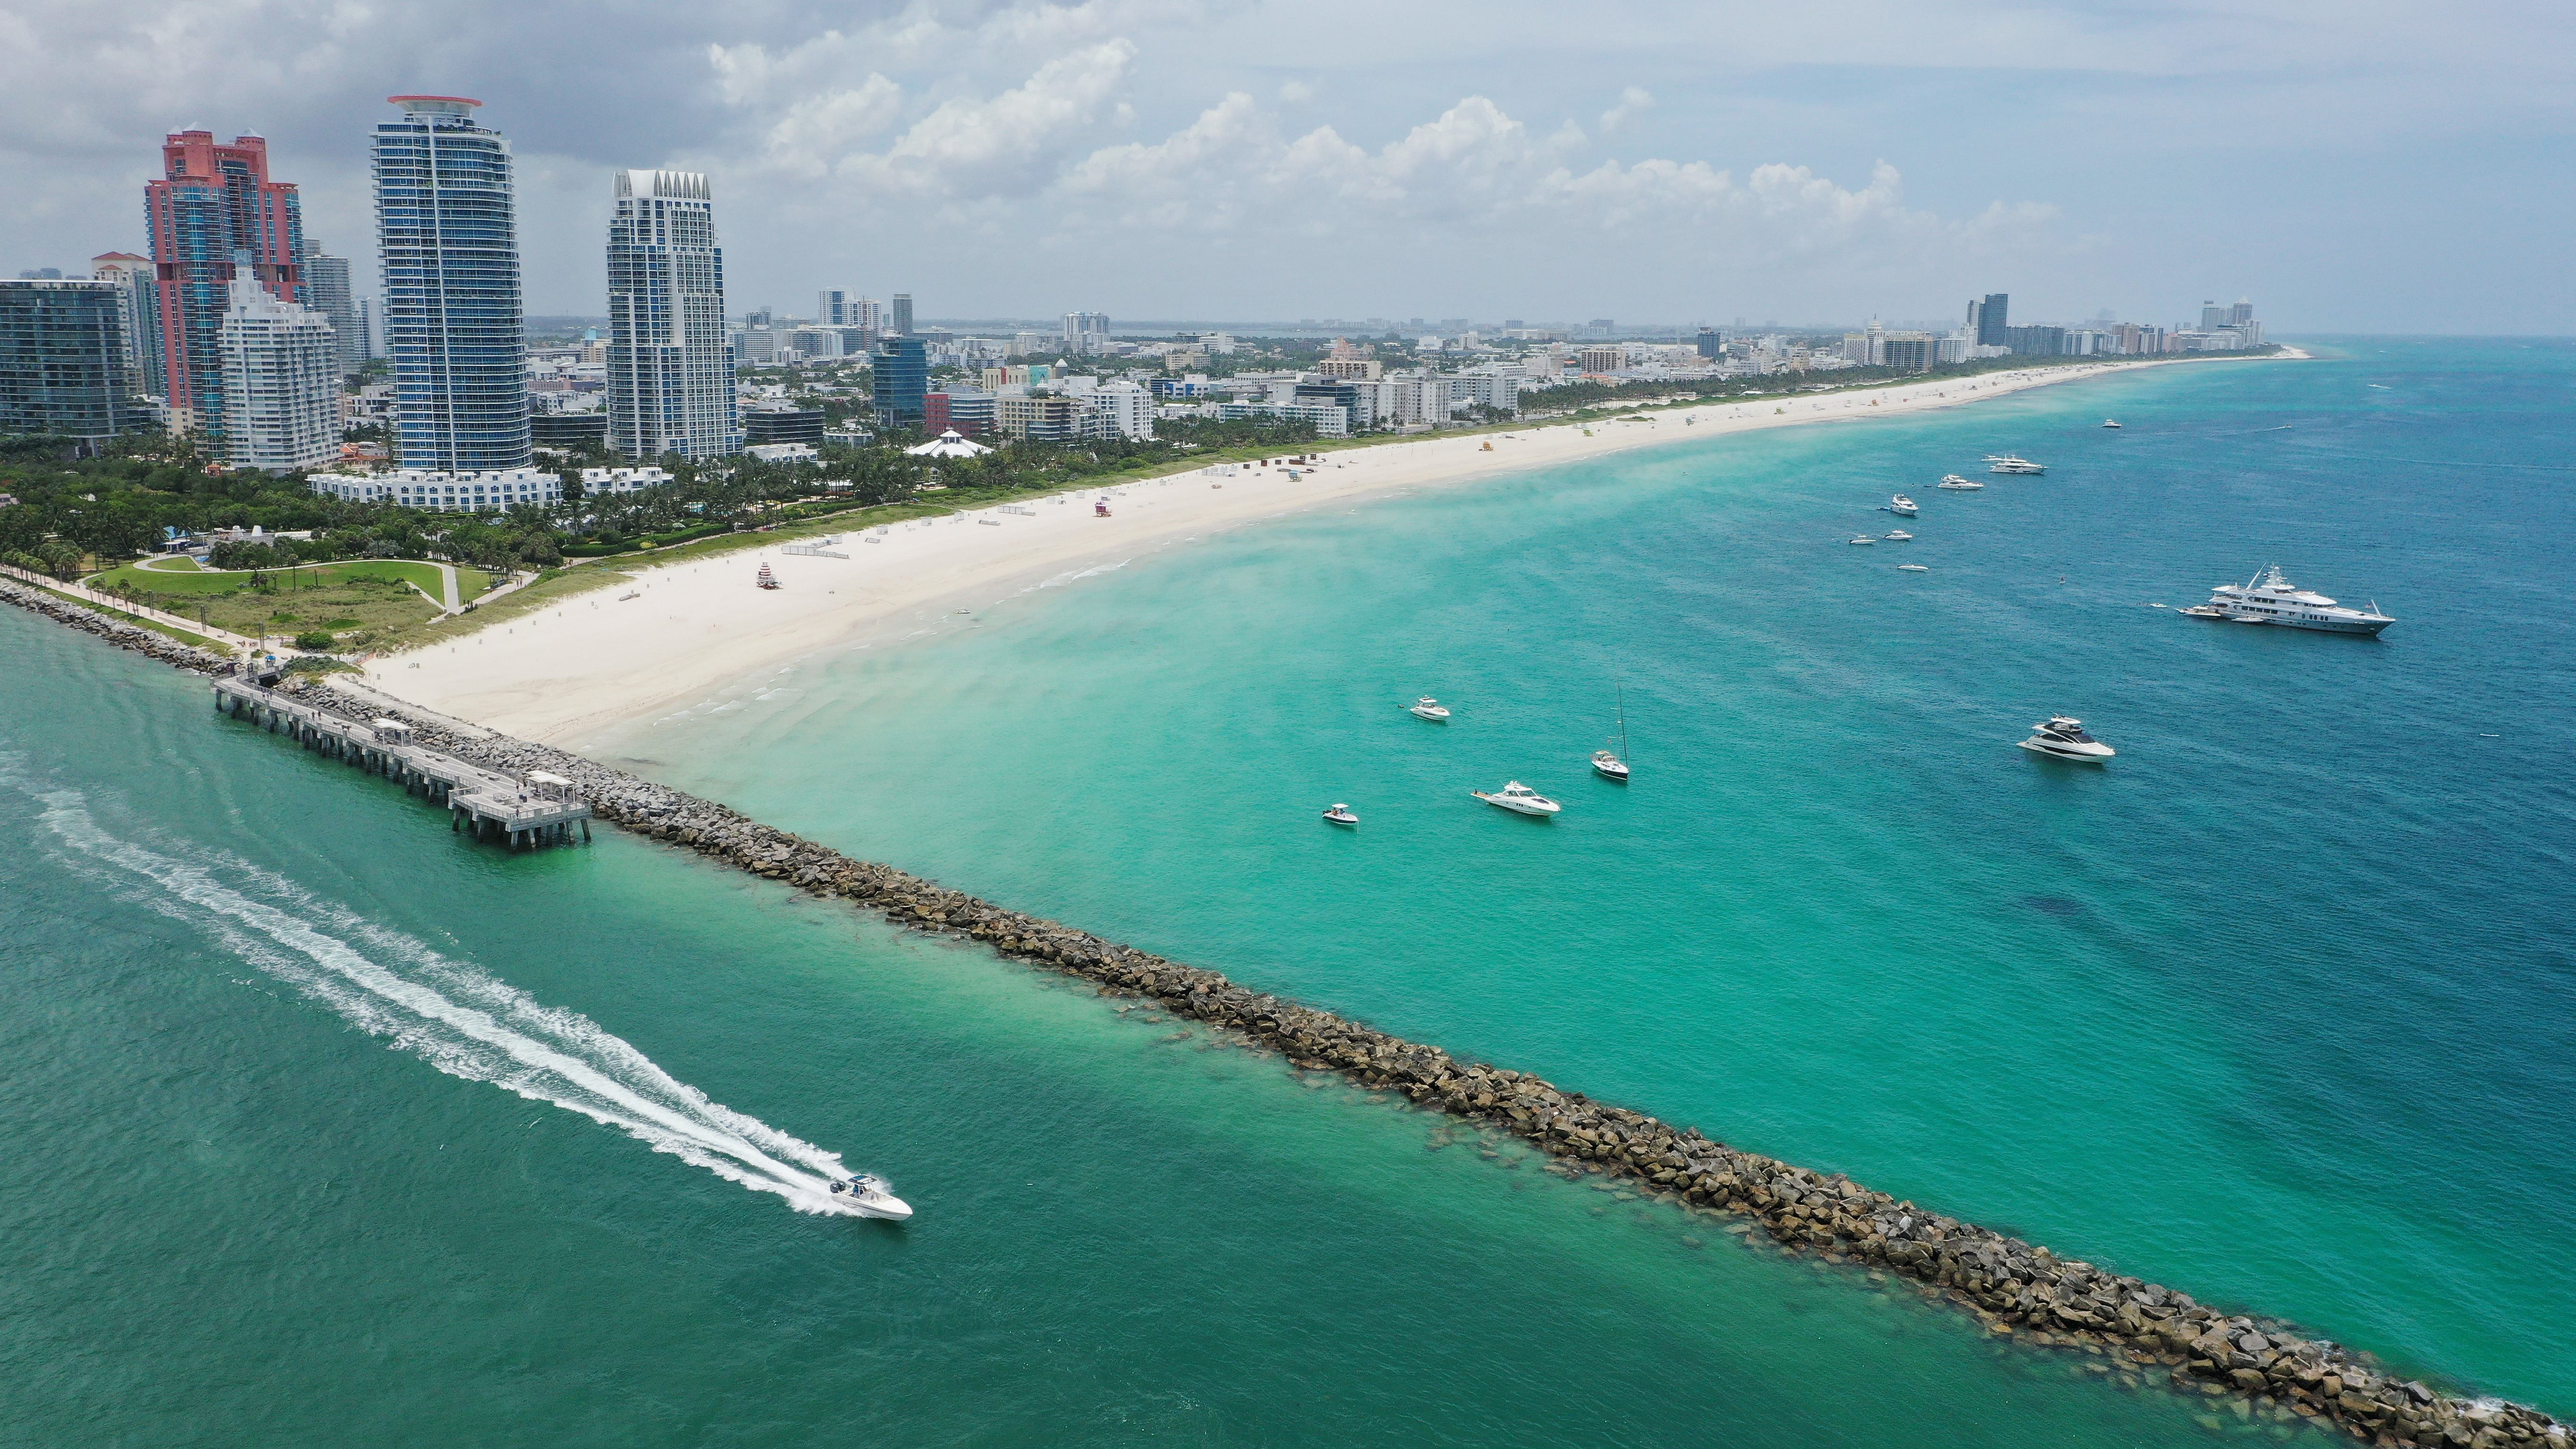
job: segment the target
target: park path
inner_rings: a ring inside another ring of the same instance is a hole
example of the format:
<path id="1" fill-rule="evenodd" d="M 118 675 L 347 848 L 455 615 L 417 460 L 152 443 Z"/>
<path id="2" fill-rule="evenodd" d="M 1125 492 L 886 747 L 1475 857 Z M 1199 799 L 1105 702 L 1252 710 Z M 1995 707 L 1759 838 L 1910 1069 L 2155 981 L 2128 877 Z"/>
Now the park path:
<path id="1" fill-rule="evenodd" d="M 0 564 L 0 573 L 97 605 L 113 613 L 119 613 L 177 628 L 235 649 L 255 647 L 255 641 L 215 626 L 138 604 L 81 583 L 60 580 L 10 565 Z"/>

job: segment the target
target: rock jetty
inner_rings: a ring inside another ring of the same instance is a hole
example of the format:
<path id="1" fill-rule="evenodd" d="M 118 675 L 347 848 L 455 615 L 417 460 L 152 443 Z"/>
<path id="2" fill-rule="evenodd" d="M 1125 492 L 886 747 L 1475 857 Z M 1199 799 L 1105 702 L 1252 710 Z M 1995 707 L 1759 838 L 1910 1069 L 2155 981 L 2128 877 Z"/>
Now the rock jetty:
<path id="1" fill-rule="evenodd" d="M 236 665 L 230 656 L 188 645 L 146 628 L 113 617 L 39 588 L 0 578 L 0 601 L 38 613 L 85 633 L 93 634 L 116 646 L 144 654 L 190 672 L 207 675 L 231 674 Z"/>
<path id="2" fill-rule="evenodd" d="M 569 778 L 601 819 L 819 896 L 847 899 L 907 928 L 975 939 L 1000 952 L 1217 1027 L 1248 1047 L 1277 1051 L 1302 1070 L 1325 1071 L 1518 1136 L 1556 1160 L 1567 1174 L 1604 1173 L 1690 1212 L 1739 1216 L 1785 1250 L 1904 1276 L 1976 1317 L 1996 1336 L 2103 1355 L 2134 1378 L 2161 1376 L 2183 1393 L 2254 1399 L 2278 1419 L 2301 1418 L 2379 1445 L 2437 1449 L 2571 1449 L 2569 1429 L 2535 1408 L 2461 1395 L 2390 1375 L 2342 1347 L 2271 1318 L 2234 1313 L 1867 1188 L 1840 1173 L 1824 1174 L 1745 1151 L 1524 1073 L 1474 1062 L 1236 984 L 1226 977 L 990 904 L 887 866 L 858 861 L 715 804 L 567 753 L 344 693 L 321 679 L 283 684 L 306 703 L 363 720 L 390 713 L 408 719 L 422 742 L 486 767 L 520 774 L 540 768 Z M 0 596 L 147 654 L 208 673 L 205 655 L 42 594 L 0 586 Z"/>

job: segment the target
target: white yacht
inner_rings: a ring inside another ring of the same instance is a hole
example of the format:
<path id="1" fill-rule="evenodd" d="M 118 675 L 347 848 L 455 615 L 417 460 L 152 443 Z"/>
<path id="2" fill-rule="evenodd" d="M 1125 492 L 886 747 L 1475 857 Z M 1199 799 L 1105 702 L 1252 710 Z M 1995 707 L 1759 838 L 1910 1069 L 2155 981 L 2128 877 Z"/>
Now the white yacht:
<path id="1" fill-rule="evenodd" d="M 2334 599 L 2290 585 L 2275 564 L 2245 584 L 2223 584 L 2215 588 L 2209 603 L 2179 611 L 2190 616 L 2374 636 L 2396 621 L 2376 611 L 2375 602 L 2368 611 L 2338 605 Z"/>
<path id="2" fill-rule="evenodd" d="M 2017 475 L 2042 475 L 2046 470 L 2043 465 L 2012 455 L 1988 455 L 1989 473 Z"/>
<path id="3" fill-rule="evenodd" d="M 1849 544 L 1865 546 L 1873 545 L 1877 540 L 1871 536 L 1864 534 L 1854 536 L 1849 540 Z"/>
<path id="4" fill-rule="evenodd" d="M 1628 783 L 1631 773 L 1628 766 L 1614 751 L 1605 748 L 1594 752 L 1591 758 L 1591 766 L 1596 773 L 1607 779 L 1621 783 Z"/>
<path id="5" fill-rule="evenodd" d="M 1918 516 L 1919 507 L 1906 495 L 1900 493 L 1893 496 L 1890 504 L 1885 506 L 1885 510 L 1904 517 Z"/>
<path id="6" fill-rule="evenodd" d="M 1422 697 L 1408 707 L 1409 713 L 1426 720 L 1446 723 L 1451 717 L 1451 712 L 1431 697 Z"/>
<path id="7" fill-rule="evenodd" d="M 891 1193 L 887 1181 L 873 1174 L 861 1174 L 851 1179 L 831 1181 L 828 1191 L 837 1207 L 856 1215 L 897 1220 L 908 1220 L 913 1214 L 911 1207 Z"/>
<path id="8" fill-rule="evenodd" d="M 1955 474 L 1944 475 L 1936 486 L 1942 490 L 1963 491 L 1974 491 L 1983 489 L 1984 484 Z"/>
<path id="9" fill-rule="evenodd" d="M 1359 818 L 1346 803 L 1335 803 L 1322 813 L 1322 818 L 1326 821 L 1337 825 L 1354 826 L 1359 823 Z"/>
<path id="10" fill-rule="evenodd" d="M 1914 535 L 1900 529 L 1891 531 L 1883 536 L 1886 541 L 1913 541 Z"/>
<path id="11" fill-rule="evenodd" d="M 1896 565 L 1899 570 L 1904 571 L 1922 572 L 1929 571 L 1928 566 L 1912 563 Z"/>
<path id="12" fill-rule="evenodd" d="M 2063 716 L 2053 716 L 2033 727 L 2033 736 L 2019 742 L 2020 747 L 2055 758 L 2087 763 L 2100 763 L 2114 756 L 2114 749 L 2085 732 L 2079 719 Z"/>
<path id="13" fill-rule="evenodd" d="M 1470 791 L 1476 798 L 1501 808 L 1526 815 L 1549 817 L 1556 815 L 1562 808 L 1559 803 L 1538 794 L 1517 780 L 1508 782 L 1501 792 Z"/>
<path id="14" fill-rule="evenodd" d="M 2109 419 L 2105 419 L 2101 426 L 2106 429 L 2118 430 L 2122 428 L 2122 424 L 2115 420 Z"/>

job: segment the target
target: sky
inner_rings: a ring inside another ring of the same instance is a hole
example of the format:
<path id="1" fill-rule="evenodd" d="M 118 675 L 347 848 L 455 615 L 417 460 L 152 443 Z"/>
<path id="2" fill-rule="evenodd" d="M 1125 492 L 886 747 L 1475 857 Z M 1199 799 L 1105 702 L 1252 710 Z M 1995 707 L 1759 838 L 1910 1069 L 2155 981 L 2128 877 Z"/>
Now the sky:
<path id="1" fill-rule="evenodd" d="M 2274 332 L 2575 333 L 2576 5 L 2315 0 L 2094 3 L 1992 0 L 1813 0 L 1796 4 L 1392 0 L 609 4 L 588 0 L 0 0 L 0 276 L 145 246 L 141 198 L 169 129 L 267 136 L 275 178 L 300 184 L 307 232 L 376 290 L 366 139 L 392 93 L 470 95 L 516 150 L 526 308 L 537 315 L 603 312 L 602 246 L 616 168 L 703 170 L 713 182 L 732 305 L 810 315 L 817 288 L 915 296 L 922 318 L 1323 319 L 1845 323 L 1958 317 L 1970 295 L 2009 291 L 2015 321 L 2194 320 L 2201 300 L 2250 298 Z"/>

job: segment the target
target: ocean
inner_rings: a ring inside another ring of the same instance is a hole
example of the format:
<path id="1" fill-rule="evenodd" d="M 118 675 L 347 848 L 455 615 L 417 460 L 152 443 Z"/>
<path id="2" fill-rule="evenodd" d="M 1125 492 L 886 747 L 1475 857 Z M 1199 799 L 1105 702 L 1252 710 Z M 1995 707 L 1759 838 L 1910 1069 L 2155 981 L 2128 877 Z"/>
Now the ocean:
<path id="1" fill-rule="evenodd" d="M 1676 444 L 1485 484 L 1342 506 L 1151 550 L 936 621 L 903 646 L 821 654 L 606 741 L 597 754 L 844 849 L 2028 1237 L 2061 1253 L 2299 1322 L 2410 1373 L 2576 1410 L 2564 1199 L 2576 1185 L 2569 858 L 2576 850 L 2568 531 L 2576 349 L 2559 342 L 2337 339 L 2317 362 L 2160 368 L 1908 418 Z M 0 1421 L 30 1444 L 764 1444 L 839 1433 L 897 1443 L 2139 1444 L 2310 1433 L 2252 1411 L 2142 1386 L 2101 1356 L 2003 1346 L 1907 1285 L 1746 1247 L 1727 1224 L 1546 1175 L 1524 1150 L 961 945 L 925 941 L 607 829 L 590 848 L 513 856 L 462 843 L 399 790 L 213 714 L 203 685 L 14 611 L 0 618 L 0 923 L 10 944 L 0 1080 L 18 1149 L 0 1163 Z M 2172 611 L 2275 561 L 2298 582 L 2399 618 L 2377 642 L 2201 622 Z M 900 1227 L 796 1212 L 795 1182 L 844 1164 L 884 1172 L 919 1215 Z M 2049 712 L 2076 713 L 2121 753 L 2100 770 L 2038 760 L 2012 744 Z M 1923 504 L 1913 543 L 1846 544 L 1900 488 Z M 1930 485 L 2007 450 L 2051 466 L 1967 495 Z M 1542 824 L 1473 801 L 1512 777 L 1566 802 Z M 1588 776 L 1623 704 L 1636 783 Z M 1401 712 L 1422 693 L 1456 709 L 1446 727 Z"/>

